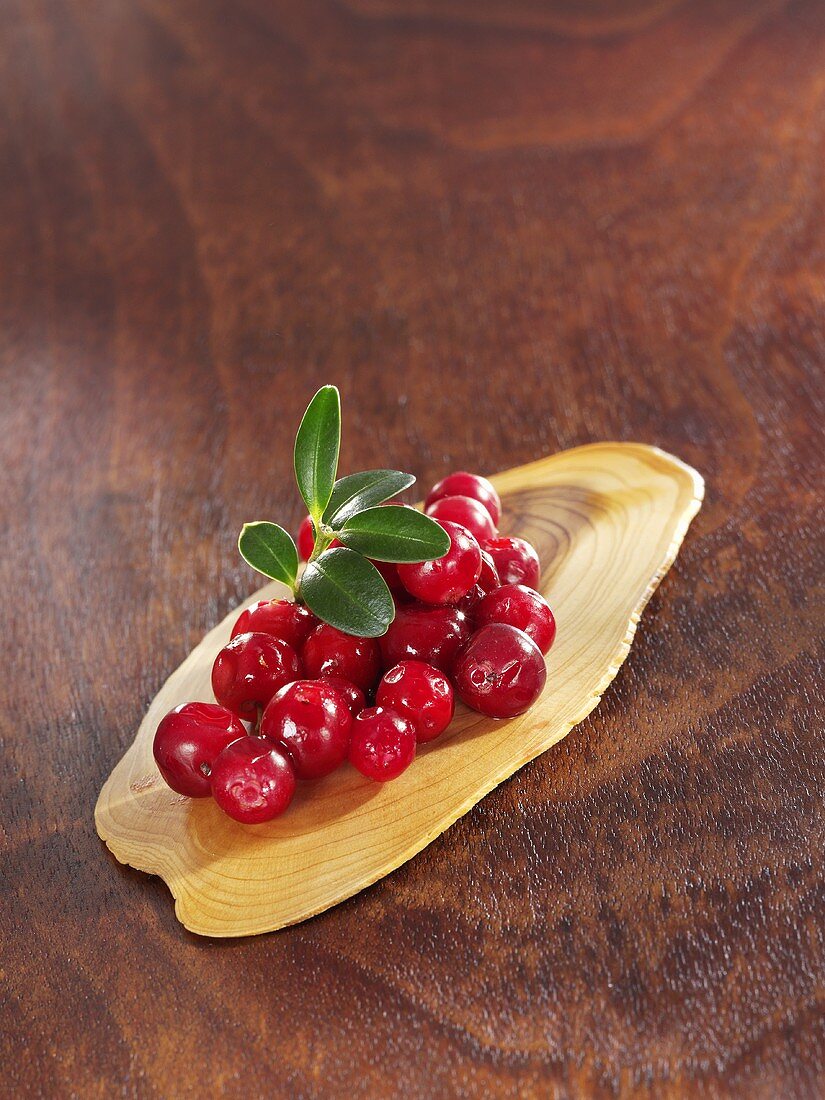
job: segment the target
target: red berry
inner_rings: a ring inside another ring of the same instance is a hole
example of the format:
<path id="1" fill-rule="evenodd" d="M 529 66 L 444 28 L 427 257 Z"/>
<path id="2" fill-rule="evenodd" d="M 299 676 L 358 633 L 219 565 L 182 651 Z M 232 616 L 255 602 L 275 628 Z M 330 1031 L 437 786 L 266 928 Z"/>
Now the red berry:
<path id="1" fill-rule="evenodd" d="M 488 551 L 481 549 L 481 559 L 482 563 L 478 583 L 484 592 L 487 593 L 500 586 L 501 582 L 496 566 L 491 556 Z"/>
<path id="2" fill-rule="evenodd" d="M 476 610 L 481 601 L 485 597 L 485 593 L 480 584 L 477 583 L 464 597 L 455 604 L 455 607 L 463 613 L 474 623 Z"/>
<path id="3" fill-rule="evenodd" d="M 444 673 L 430 665 L 419 661 L 403 661 L 384 674 L 376 693 L 376 706 L 387 708 L 409 719 L 413 724 L 418 742 L 431 741 L 446 729 L 452 719 L 454 711 L 454 699 L 452 686 Z"/>
<path id="4" fill-rule="evenodd" d="M 461 649 L 471 636 L 472 626 L 466 615 L 452 607 L 428 607 L 417 604 L 409 604 L 398 608 L 394 620 L 380 640 L 380 648 L 385 668 L 390 668 L 405 660 L 420 660 L 436 667 L 449 674 Z"/>
<path id="5" fill-rule="evenodd" d="M 398 573 L 404 586 L 412 595 L 426 603 L 438 605 L 455 603 L 470 591 L 479 578 L 481 567 L 481 557 L 478 542 L 466 528 L 449 521 L 438 521 L 451 537 L 451 546 L 443 557 L 423 562 L 398 564 Z"/>
<path id="6" fill-rule="evenodd" d="M 177 706 L 161 720 L 155 734 L 153 746 L 154 758 L 165 782 L 177 793 L 191 797 L 207 797 L 211 792 L 209 774 L 215 758 L 229 744 L 245 736 L 246 730 L 237 717 L 224 707 L 215 704 L 192 702 Z"/>
<path id="7" fill-rule="evenodd" d="M 362 638 L 347 634 L 328 624 L 322 622 L 309 636 L 303 648 L 302 655 L 307 678 L 317 678 L 328 676 L 337 676 L 350 681 L 366 693 L 372 690 L 381 673 L 381 658 L 379 644 L 375 638 Z"/>
<path id="8" fill-rule="evenodd" d="M 276 692 L 286 684 L 301 677 L 302 673 L 301 663 L 295 649 L 279 638 L 261 633 L 238 634 L 217 654 L 212 671 L 212 688 L 218 702 L 245 720 L 254 721 L 258 714 L 258 707 L 264 707 Z"/>
<path id="9" fill-rule="evenodd" d="M 326 680 L 299 680 L 285 686 L 269 702 L 261 718 L 260 734 L 277 744 L 291 758 L 298 779 L 316 779 L 331 773 L 346 759 L 353 719 L 346 699 Z"/>
<path id="10" fill-rule="evenodd" d="M 462 525 L 480 542 L 497 537 L 497 528 L 486 508 L 468 496 L 449 496 L 441 498 L 426 508 L 426 514 L 439 522 L 448 521 Z"/>
<path id="11" fill-rule="evenodd" d="M 457 661 L 454 676 L 456 690 L 464 703 L 483 714 L 498 718 L 507 718 L 523 713 L 533 704 L 540 694 L 546 681 L 546 665 L 540 650 L 534 641 L 521 630 L 507 624 L 490 624 L 481 628 L 473 637 Z"/>
<path id="12" fill-rule="evenodd" d="M 308 560 L 314 548 L 315 538 L 314 526 L 311 518 L 308 514 L 302 521 L 299 527 L 296 540 L 297 547 L 300 559 L 306 561 Z"/>
<path id="13" fill-rule="evenodd" d="M 393 597 L 396 602 L 407 602 L 410 598 L 400 579 L 396 563 L 384 562 L 370 559 L 371 562 L 382 576 L 386 583 Z"/>
<path id="14" fill-rule="evenodd" d="M 256 824 L 271 820 L 285 811 L 292 800 L 297 785 L 292 763 L 281 749 L 264 738 L 253 736 L 246 736 L 228 746 L 215 760 L 211 776 L 212 793 L 219 807 L 230 817 L 245 824 Z"/>
<path id="15" fill-rule="evenodd" d="M 306 607 L 288 600 L 276 599 L 254 603 L 242 612 L 232 630 L 232 639 L 239 634 L 252 632 L 268 634 L 280 638 L 295 649 L 299 650 L 311 630 L 318 625 L 319 619 Z"/>
<path id="16" fill-rule="evenodd" d="M 349 760 L 357 770 L 367 777 L 379 781 L 392 780 L 402 773 L 414 760 L 416 749 L 416 739 L 415 728 L 410 720 L 391 710 L 379 706 L 365 709 L 354 719 L 349 752 Z"/>
<path id="17" fill-rule="evenodd" d="M 481 476 L 463 471 L 458 471 L 447 476 L 435 485 L 426 499 L 425 508 L 429 508 L 432 503 L 449 496 L 461 496 L 468 497 L 482 504 L 490 515 L 495 526 L 499 523 L 501 514 L 501 503 L 499 495 L 489 480 Z"/>
<path id="18" fill-rule="evenodd" d="M 505 623 L 524 631 L 537 645 L 543 654 L 547 653 L 554 642 L 556 631 L 556 623 L 550 607 L 541 595 L 533 589 L 523 585 L 510 584 L 499 587 L 486 596 L 475 610 L 475 622 L 478 627 L 491 623 Z"/>
<path id="19" fill-rule="evenodd" d="M 533 588 L 538 588 L 540 576 L 540 563 L 538 555 L 533 546 L 524 539 L 515 537 L 502 537 L 486 541 L 482 546 L 491 556 L 498 571 L 501 584 L 523 584 Z"/>
<path id="20" fill-rule="evenodd" d="M 302 521 L 299 527 L 296 542 L 300 560 L 308 561 L 314 548 L 315 542 L 315 534 L 311 518 L 308 514 Z M 330 544 L 330 548 L 341 546 L 340 540 L 334 539 Z"/>
<path id="21" fill-rule="evenodd" d="M 321 679 L 334 688 L 345 700 L 353 717 L 366 706 L 365 693 L 355 684 L 340 677 L 324 675 Z"/>

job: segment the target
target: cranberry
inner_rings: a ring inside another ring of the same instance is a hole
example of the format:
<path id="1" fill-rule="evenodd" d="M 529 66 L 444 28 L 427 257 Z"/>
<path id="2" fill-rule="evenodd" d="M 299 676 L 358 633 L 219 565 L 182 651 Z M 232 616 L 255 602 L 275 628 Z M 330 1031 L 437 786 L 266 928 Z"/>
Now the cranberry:
<path id="1" fill-rule="evenodd" d="M 495 563 L 492 557 L 487 550 L 481 549 L 481 570 L 477 584 L 481 587 L 485 594 L 500 586 L 501 582 Z"/>
<path id="2" fill-rule="evenodd" d="M 302 521 L 298 530 L 296 542 L 299 556 L 302 560 L 307 561 L 311 555 L 315 542 L 315 535 L 313 523 L 311 518 L 308 514 Z"/>
<path id="3" fill-rule="evenodd" d="M 346 699 L 326 680 L 299 680 L 285 686 L 269 702 L 261 718 L 260 735 L 274 742 L 288 754 L 298 779 L 316 779 L 331 773 L 346 759 L 353 719 Z"/>
<path id="4" fill-rule="evenodd" d="M 245 720 L 254 721 L 257 717 L 259 707 L 265 706 L 276 692 L 287 683 L 300 678 L 302 674 L 301 663 L 295 649 L 279 638 L 261 633 L 238 634 L 217 654 L 212 671 L 212 687 L 217 701 Z"/>
<path id="5" fill-rule="evenodd" d="M 156 730 L 153 746 L 154 757 L 163 779 L 177 793 L 191 797 L 206 797 L 211 793 L 209 775 L 214 760 L 227 745 L 245 736 L 246 730 L 237 717 L 224 707 L 215 704 L 192 702 L 177 706 L 162 719 Z"/>
<path id="6" fill-rule="evenodd" d="M 430 665 L 419 661 L 403 661 L 384 674 L 376 693 L 376 706 L 387 708 L 409 719 L 413 724 L 418 742 L 431 741 L 446 729 L 452 719 L 454 711 L 454 698 L 452 686 L 444 673 Z"/>
<path id="7" fill-rule="evenodd" d="M 308 561 L 314 548 L 315 542 L 315 534 L 311 518 L 308 514 L 302 521 L 299 527 L 296 542 L 300 560 Z M 338 539 L 334 539 L 330 544 L 329 548 L 337 547 L 342 545 Z"/>
<path id="8" fill-rule="evenodd" d="M 321 679 L 331 686 L 344 698 L 353 717 L 366 706 L 365 693 L 355 684 L 340 677 L 324 675 Z"/>
<path id="9" fill-rule="evenodd" d="M 409 601 L 410 597 L 402 583 L 395 563 L 385 562 L 369 559 L 382 576 L 386 583 L 396 603 Z"/>
<path id="10" fill-rule="evenodd" d="M 412 721 L 392 710 L 378 706 L 363 710 L 354 720 L 349 751 L 350 762 L 366 777 L 380 781 L 392 780 L 402 773 L 414 760 L 416 749 L 416 734 Z"/>
<path id="11" fill-rule="evenodd" d="M 479 578 L 481 567 L 480 549 L 477 540 L 463 527 L 451 521 L 439 521 L 451 538 L 450 548 L 443 557 L 423 562 L 398 564 L 398 573 L 404 586 L 412 595 L 426 603 L 439 605 L 455 603 L 470 590 Z"/>
<path id="12" fill-rule="evenodd" d="M 504 623 L 516 627 L 533 639 L 543 654 L 547 653 L 554 642 L 556 631 L 556 623 L 550 607 L 541 595 L 533 589 L 523 585 L 507 584 L 489 593 L 477 607 L 475 613 L 475 621 L 478 627 L 491 623 Z"/>
<path id="13" fill-rule="evenodd" d="M 501 503 L 499 495 L 489 480 L 481 476 L 463 471 L 459 471 L 449 475 L 437 483 L 426 498 L 425 506 L 427 510 L 431 504 L 443 498 L 451 496 L 461 496 L 470 498 L 483 505 L 490 515 L 495 526 L 499 523 L 501 514 Z"/>
<path id="14" fill-rule="evenodd" d="M 510 625 L 497 623 L 484 626 L 475 634 L 457 661 L 454 678 L 456 689 L 462 701 L 474 709 L 490 717 L 505 718 L 524 713 L 540 695 L 546 680 L 546 665 L 540 649 L 526 633 Z"/>
<path id="15" fill-rule="evenodd" d="M 225 748 L 215 760 L 211 776 L 212 793 L 219 807 L 230 817 L 245 824 L 256 824 L 271 820 L 285 811 L 292 800 L 297 785 L 292 763 L 281 749 L 264 738 L 253 736 L 246 736 Z"/>
<path id="16" fill-rule="evenodd" d="M 488 540 L 483 545 L 483 549 L 489 553 L 497 568 L 501 584 L 524 584 L 534 589 L 538 587 L 540 576 L 540 563 L 538 555 L 533 546 L 524 539 L 516 537 L 502 537 Z"/>
<path id="17" fill-rule="evenodd" d="M 417 604 L 410 604 L 398 608 L 394 620 L 379 641 L 384 667 L 389 668 L 404 660 L 420 660 L 436 667 L 449 674 L 462 647 L 469 639 L 473 628 L 466 615 L 452 607 L 428 607 Z"/>
<path id="18" fill-rule="evenodd" d="M 313 678 L 328 676 L 337 676 L 350 681 L 366 693 L 373 689 L 381 673 L 381 658 L 379 645 L 376 639 L 357 637 L 346 633 L 326 623 L 322 623 L 309 635 L 302 652 L 304 665 L 307 676 Z"/>
<path id="19" fill-rule="evenodd" d="M 299 650 L 311 630 L 318 625 L 319 619 L 306 607 L 288 600 L 276 599 L 256 602 L 241 613 L 232 630 L 232 639 L 239 634 L 252 632 L 269 634 L 282 639 L 295 649 Z"/>
<path id="20" fill-rule="evenodd" d="M 451 496 L 441 498 L 426 508 L 426 514 L 439 522 L 448 521 L 462 525 L 480 542 L 497 537 L 497 528 L 486 508 L 470 497 L 462 496 Z"/>
<path id="21" fill-rule="evenodd" d="M 473 622 L 475 622 L 475 613 L 477 608 L 481 601 L 486 595 L 481 585 L 477 583 L 464 597 L 455 604 L 456 608 L 463 613 Z"/>

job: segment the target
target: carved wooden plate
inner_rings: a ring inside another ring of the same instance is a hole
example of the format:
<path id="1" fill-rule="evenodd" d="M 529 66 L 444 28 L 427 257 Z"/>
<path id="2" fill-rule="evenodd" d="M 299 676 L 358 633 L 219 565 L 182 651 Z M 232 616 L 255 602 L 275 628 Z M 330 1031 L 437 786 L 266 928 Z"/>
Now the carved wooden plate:
<path id="1" fill-rule="evenodd" d="M 211 699 L 210 674 L 215 653 L 226 643 L 240 607 L 212 630 L 166 682 L 145 715 L 135 740 L 102 789 L 95 811 L 97 831 L 119 861 L 162 877 L 173 893 L 177 918 L 195 934 L 228 937 L 264 933 L 311 917 L 362 890 L 415 855 L 502 781 L 560 740 L 595 707 L 627 654 L 643 607 L 674 559 L 689 524 L 701 505 L 704 481 L 696 471 L 654 447 L 634 444 L 605 443 L 573 449 L 492 478 L 503 498 L 503 533 L 522 534 L 536 545 L 543 564 L 542 589 L 556 615 L 559 635 L 548 656 L 548 682 L 542 697 L 525 716 L 498 722 L 459 706 L 453 725 L 438 741 L 422 747 L 412 768 L 386 786 L 366 780 L 347 764 L 325 780 L 301 785 L 289 812 L 272 823 L 250 827 L 232 822 L 210 799 L 192 800 L 174 794 L 161 780 L 152 756 L 153 733 L 162 716 L 179 702 Z M 286 593 L 274 582 L 250 597 L 249 602 Z"/>

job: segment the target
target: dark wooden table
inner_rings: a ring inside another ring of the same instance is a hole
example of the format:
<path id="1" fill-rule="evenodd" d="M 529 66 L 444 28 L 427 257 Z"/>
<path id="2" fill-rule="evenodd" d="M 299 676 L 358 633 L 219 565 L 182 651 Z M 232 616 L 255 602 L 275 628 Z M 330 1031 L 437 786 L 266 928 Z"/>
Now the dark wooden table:
<path id="1" fill-rule="evenodd" d="M 820 2 L 570 2 L 435 0 L 7 0 L 0 8 L 0 398 L 2 851 L 1 1092 L 13 1096 L 585 1096 L 813 1097 L 825 1090 L 822 546 L 825 6 Z M 201 941 L 178 926 L 164 885 L 116 864 L 93 832 L 93 801 L 158 687 L 204 632 L 257 584 L 234 550 L 240 522 L 263 514 L 297 526 L 301 510 L 291 482 L 291 434 L 309 395 L 327 380 L 340 385 L 345 409 L 344 468 L 393 463 L 429 481 L 458 466 L 489 472 L 583 442 L 611 438 L 656 442 L 697 466 L 708 478 L 707 500 L 677 563 L 648 608 L 630 657 L 597 711 L 560 745 L 503 785 L 412 862 L 356 899 L 288 931 L 240 942 Z"/>

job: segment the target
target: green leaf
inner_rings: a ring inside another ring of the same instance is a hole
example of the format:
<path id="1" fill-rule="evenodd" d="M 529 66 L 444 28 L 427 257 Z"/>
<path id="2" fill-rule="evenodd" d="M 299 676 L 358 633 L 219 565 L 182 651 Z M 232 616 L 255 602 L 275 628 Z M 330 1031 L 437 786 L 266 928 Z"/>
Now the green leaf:
<path id="1" fill-rule="evenodd" d="M 333 490 L 337 469 L 340 446 L 341 428 L 340 394 L 335 386 L 328 385 L 323 387 L 315 394 L 304 415 L 297 433 L 294 452 L 294 467 L 298 487 L 309 512 L 317 524 L 329 501 Z"/>
<path id="2" fill-rule="evenodd" d="M 274 523 L 261 521 L 245 524 L 239 536 L 238 545 L 241 555 L 250 566 L 266 576 L 294 587 L 298 568 L 298 553 L 292 537 L 282 528 Z"/>
<path id="3" fill-rule="evenodd" d="M 359 472 L 344 477 L 336 481 L 332 494 L 324 512 L 323 521 L 335 530 L 357 513 L 373 506 L 378 505 L 413 485 L 415 481 L 414 475 L 395 470 L 380 469 Z"/>
<path id="4" fill-rule="evenodd" d="M 358 513 L 350 518 L 338 533 L 339 540 L 346 546 L 376 560 L 395 562 L 419 562 L 441 557 L 450 549 L 450 536 L 436 521 L 409 507 L 374 507 Z"/>
<path id="5" fill-rule="evenodd" d="M 309 608 L 321 619 L 340 630 L 361 637 L 376 637 L 384 633 L 394 617 L 395 611 L 394 603 L 388 587 L 378 571 L 368 560 L 352 550 L 342 547 L 337 547 L 324 552 L 312 563 L 307 566 L 302 576 L 300 592 Z"/>

